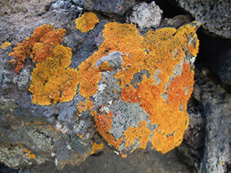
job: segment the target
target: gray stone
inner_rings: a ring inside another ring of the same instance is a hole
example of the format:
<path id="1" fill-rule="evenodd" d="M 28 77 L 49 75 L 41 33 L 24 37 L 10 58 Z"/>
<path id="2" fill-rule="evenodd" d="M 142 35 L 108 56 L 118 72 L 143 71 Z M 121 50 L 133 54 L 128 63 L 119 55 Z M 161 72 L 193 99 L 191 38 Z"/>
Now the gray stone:
<path id="1" fill-rule="evenodd" d="M 178 1 L 179 6 L 183 8 L 191 14 L 195 19 L 196 20 L 202 23 L 203 28 L 207 30 L 209 32 L 220 36 L 226 38 L 231 38 L 231 24 L 230 20 L 231 12 L 231 1 L 229 0 L 222 1 L 210 0 L 190 0 L 192 1 L 186 0 L 176 0 L 177 3 Z"/>
<path id="2" fill-rule="evenodd" d="M 82 5 L 84 9 L 93 11 L 97 11 L 102 12 L 106 15 L 116 14 L 118 15 L 122 15 L 130 8 L 135 4 L 135 0 L 112 0 L 114 1 L 108 0 L 83 0 L 83 2 L 81 1 L 77 2 L 78 5 Z"/>
<path id="3" fill-rule="evenodd" d="M 231 145 L 230 147 L 231 139 L 231 128 L 230 130 L 231 120 L 230 116 L 231 114 L 231 106 L 230 108 L 231 100 L 230 94 L 229 94 L 221 87 L 216 85 L 210 81 L 204 76 L 198 73 L 197 72 L 196 80 L 197 78 L 194 88 L 194 96 L 201 104 L 203 108 L 203 112 L 205 117 L 206 125 L 205 132 L 206 130 L 204 151 L 199 170 L 202 172 L 228 172 L 230 168 L 231 159 L 230 155 L 231 151 Z"/>
<path id="4" fill-rule="evenodd" d="M 127 20 L 128 23 L 134 23 L 138 25 L 138 27 L 142 29 L 147 28 L 154 27 L 152 28 L 157 28 L 160 24 L 162 16 L 163 11 L 159 8 L 159 6 L 155 4 L 155 1 L 154 1 L 149 4 L 148 4 L 145 2 L 143 2 L 134 6 L 133 9 L 131 16 L 128 17 Z"/>

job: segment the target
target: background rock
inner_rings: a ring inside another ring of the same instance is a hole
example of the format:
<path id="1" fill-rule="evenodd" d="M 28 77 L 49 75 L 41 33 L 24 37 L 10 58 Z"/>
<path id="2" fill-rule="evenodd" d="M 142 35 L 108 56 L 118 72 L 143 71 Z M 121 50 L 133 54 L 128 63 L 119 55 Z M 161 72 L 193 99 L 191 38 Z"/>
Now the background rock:
<path id="1" fill-rule="evenodd" d="M 230 130 L 231 118 L 230 120 L 231 109 L 230 105 L 231 103 L 231 99 L 230 95 L 223 89 L 219 86 L 217 86 L 210 81 L 205 77 L 200 74 L 196 76 L 197 80 L 194 91 L 194 95 L 197 100 L 202 104 L 206 121 L 206 128 L 205 145 L 203 157 L 199 170 L 206 172 L 230 172 L 231 155 L 230 157 L 231 147 L 230 145 L 231 141 L 231 128 Z"/>
<path id="2" fill-rule="evenodd" d="M 225 39 L 217 37 L 212 37 L 205 33 L 201 31 L 199 33 L 201 46 L 200 47 L 200 52 L 197 63 L 201 66 L 205 67 L 209 69 L 215 74 L 219 77 L 222 82 L 227 85 L 231 85 L 231 40 L 229 39 Z"/>
<path id="3" fill-rule="evenodd" d="M 118 15 L 122 15 L 130 8 L 135 4 L 135 0 L 112 0 L 114 1 L 108 0 L 75 0 L 74 2 L 78 5 L 83 7 L 83 8 L 87 10 L 100 12 L 105 14 L 108 15 L 116 14 Z"/>
<path id="4" fill-rule="evenodd" d="M 162 14 L 163 12 L 159 7 L 159 6 L 155 4 L 155 1 L 153 1 L 149 4 L 148 4 L 145 2 L 143 2 L 134 6 L 132 12 L 131 16 L 128 17 L 127 20 L 128 23 L 133 23 L 138 25 L 141 29 L 145 28 L 149 28 L 151 27 L 155 28 L 158 27 L 161 21 Z"/>
<path id="5" fill-rule="evenodd" d="M 231 1 L 229 0 L 224 1 L 204 0 L 190 0 L 192 1 L 186 0 L 176 0 L 177 3 L 178 1 L 179 6 L 190 13 L 195 19 L 196 20 L 202 23 L 203 28 L 204 28 L 209 32 L 225 38 L 231 38 L 231 24 L 230 20 L 231 12 L 230 7 L 231 9 Z"/>

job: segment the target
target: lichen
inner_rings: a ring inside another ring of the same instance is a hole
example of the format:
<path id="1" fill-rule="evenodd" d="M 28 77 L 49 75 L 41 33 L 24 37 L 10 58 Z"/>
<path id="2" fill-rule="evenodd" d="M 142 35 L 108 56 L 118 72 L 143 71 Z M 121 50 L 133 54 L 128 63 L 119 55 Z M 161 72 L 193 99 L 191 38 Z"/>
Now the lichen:
<path id="1" fill-rule="evenodd" d="M 85 61 L 80 64 L 78 73 L 79 89 L 79 93 L 87 100 L 91 99 L 99 92 L 98 84 L 104 72 L 110 73 L 114 70 L 114 76 L 122 90 L 120 99 L 125 102 L 134 103 L 139 103 L 140 107 L 147 113 L 149 118 L 145 119 L 135 126 L 130 126 L 126 129 L 124 129 L 123 134 L 120 138 L 116 138 L 112 133 L 113 114 L 108 105 L 107 109 L 103 109 L 106 105 L 101 105 L 98 111 L 88 108 L 94 118 L 97 130 L 108 143 L 121 153 L 123 157 L 137 148 L 146 148 L 149 142 L 152 149 L 165 153 L 177 146 L 182 142 L 184 132 L 188 125 L 187 101 L 192 93 L 193 85 L 193 71 L 186 56 L 196 56 L 198 50 L 199 42 L 196 35 L 197 26 L 196 22 L 183 26 L 178 29 L 172 28 L 166 28 L 155 30 L 150 30 L 143 36 L 140 35 L 134 24 L 121 24 L 112 22 L 105 25 L 103 32 L 103 36 L 104 40 L 95 53 Z M 120 69 L 112 69 L 106 61 L 97 66 L 96 63 L 99 59 L 106 56 L 110 53 L 115 51 L 122 52 L 122 68 Z M 139 73 L 144 70 L 150 75 L 143 75 L 141 81 L 137 82 L 137 87 L 132 86 L 132 82 L 134 75 Z M 77 109 L 80 109 L 80 104 Z"/>
<path id="2" fill-rule="evenodd" d="M 98 151 L 102 150 L 104 146 L 104 144 L 100 143 L 102 144 L 99 144 L 95 142 L 94 142 L 92 146 L 92 152 L 91 150 L 90 154 L 93 154 L 97 152 Z"/>
<path id="3" fill-rule="evenodd" d="M 36 158 L 35 154 L 32 154 L 31 151 L 27 150 L 29 149 L 24 148 L 24 152 L 26 152 L 27 156 L 31 159 L 35 159 Z"/>
<path id="4" fill-rule="evenodd" d="M 77 29 L 81 31 L 83 33 L 85 33 L 93 29 L 98 22 L 99 24 L 99 19 L 97 17 L 95 13 L 91 12 L 85 12 L 83 15 L 75 20 L 76 28 Z"/>
<path id="5" fill-rule="evenodd" d="M 12 44 L 9 42 L 4 42 L 1 46 L 0 48 L 6 48 Z"/>
<path id="6" fill-rule="evenodd" d="M 37 103 L 41 105 L 47 105 L 54 104 L 58 102 L 66 102 L 72 100 L 76 93 L 78 81 L 77 80 L 77 70 L 72 68 L 68 67 L 70 65 L 72 56 L 71 49 L 67 47 L 60 45 L 56 45 L 52 51 L 53 57 L 49 57 L 43 62 L 37 63 L 35 68 L 33 69 L 32 74 L 32 78 L 31 83 L 29 89 L 33 95 L 33 103 Z"/>
<path id="7" fill-rule="evenodd" d="M 34 29 L 32 36 L 27 38 L 21 43 L 19 43 L 9 55 L 14 56 L 14 60 L 10 62 L 16 63 L 15 72 L 18 73 L 24 67 L 23 63 L 28 56 L 31 56 L 32 61 L 36 63 L 36 68 L 33 69 L 32 74 L 32 79 L 28 90 L 32 92 L 33 96 L 33 102 L 42 105 L 47 105 L 54 104 L 60 102 L 66 102 L 72 100 L 76 93 L 77 87 L 77 70 L 72 68 L 68 67 L 71 63 L 72 52 L 70 48 L 60 45 L 60 44 L 65 33 L 65 29 L 59 29 L 55 30 L 53 26 L 45 24 Z"/>
<path id="8" fill-rule="evenodd" d="M 53 50 L 52 52 L 53 46 L 57 46 L 61 41 L 62 43 L 62 38 L 66 32 L 65 29 L 61 29 L 55 30 L 53 26 L 44 24 L 44 25 L 38 27 L 34 29 L 34 31 L 31 37 L 27 37 L 23 42 L 17 44 L 17 47 L 14 48 L 14 51 L 9 53 L 9 56 L 13 56 L 15 58 L 11 60 L 10 61 L 10 62 L 16 64 L 15 71 L 17 73 L 21 72 L 20 71 L 24 66 L 23 62 L 27 59 L 26 58 L 30 56 L 33 62 L 42 62 L 46 60 L 46 58 L 52 56 Z"/>

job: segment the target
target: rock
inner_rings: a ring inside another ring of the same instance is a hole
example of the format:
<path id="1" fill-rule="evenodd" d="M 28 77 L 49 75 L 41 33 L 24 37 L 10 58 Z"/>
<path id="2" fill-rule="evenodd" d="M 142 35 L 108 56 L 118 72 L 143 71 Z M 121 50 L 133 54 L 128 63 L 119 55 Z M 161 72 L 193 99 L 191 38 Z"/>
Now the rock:
<path id="1" fill-rule="evenodd" d="M 176 151 L 174 150 L 164 155 L 158 152 L 154 151 L 147 152 L 137 151 L 133 153 L 133 155 L 124 159 L 117 155 L 111 150 L 107 149 L 103 149 L 105 150 L 98 155 L 94 155 L 87 158 L 86 161 L 77 166 L 66 165 L 61 172 L 59 171 L 52 162 L 46 162 L 40 165 L 32 166 L 25 168 L 21 169 L 22 173 L 34 172 L 39 173 L 47 172 L 52 173 L 60 172 L 65 173 L 65 172 L 92 173 L 96 172 L 119 173 L 138 173 L 142 172 L 147 173 L 177 173 L 181 172 L 186 173 L 192 173 L 186 166 L 186 165 L 179 162 L 176 156 Z"/>
<path id="2" fill-rule="evenodd" d="M 186 110 L 186 103 L 192 92 L 193 79 L 192 75 L 193 63 L 197 52 L 198 44 L 197 36 L 194 33 L 198 26 L 195 22 L 181 27 L 177 30 L 173 28 L 165 28 L 154 31 L 149 30 L 145 37 L 138 34 L 136 27 L 131 24 L 121 24 L 114 22 L 106 23 L 103 33 L 104 40 L 96 52 L 79 66 L 79 71 L 78 75 L 80 79 L 79 90 L 79 94 L 86 99 L 78 107 L 79 112 L 89 110 L 94 118 L 97 130 L 106 141 L 120 153 L 123 158 L 139 148 L 146 149 L 156 149 L 164 154 L 180 144 L 182 140 L 184 131 L 188 124 L 188 116 Z M 185 37 L 187 35 L 187 42 L 182 42 L 181 37 Z M 167 59 L 162 59 L 161 55 L 172 57 Z M 168 70 L 163 67 L 169 66 Z M 158 54 L 151 54 L 158 51 Z M 161 60 L 156 62 L 156 58 Z M 177 125 L 173 122 L 178 121 Z"/>
<path id="3" fill-rule="evenodd" d="M 195 19 L 196 20 L 202 23 L 203 28 L 207 30 L 209 32 L 225 38 L 231 38 L 231 24 L 230 20 L 231 12 L 230 7 L 231 9 L 231 2 L 230 0 L 224 1 L 218 1 L 210 0 L 206 1 L 202 0 L 195 0 L 191 1 L 185 0 L 176 0 L 176 3 L 177 1 L 180 7 L 181 7 L 190 13 Z"/>
<path id="4" fill-rule="evenodd" d="M 162 21 L 160 26 L 163 27 L 173 27 L 177 28 L 185 24 L 190 22 L 191 20 L 189 16 L 185 15 L 178 15 L 173 18 L 164 18 L 164 20 Z"/>
<path id="5" fill-rule="evenodd" d="M 145 2 L 143 2 L 134 6 L 133 9 L 131 16 L 128 17 L 127 20 L 128 23 L 133 23 L 138 25 L 138 27 L 142 29 L 147 28 L 154 27 L 152 28 L 157 28 L 159 25 L 161 21 L 163 11 L 159 8 L 159 6 L 155 4 L 155 1 L 154 1 L 149 4 L 148 4 Z"/>
<path id="6" fill-rule="evenodd" d="M 231 149 L 230 144 L 231 140 L 230 135 L 231 137 L 231 131 L 230 127 L 231 121 L 230 117 L 231 111 L 230 105 L 231 103 L 231 98 L 229 94 L 221 87 L 216 85 L 210 81 L 204 76 L 199 73 L 196 73 L 196 82 L 194 88 L 194 96 L 202 105 L 206 123 L 205 134 L 205 143 L 203 155 L 203 159 L 201 160 L 200 167 L 197 171 L 206 172 L 230 172 L 230 166 L 231 160 L 230 155 Z"/>
<path id="7" fill-rule="evenodd" d="M 202 43 L 200 49 L 200 58 L 198 58 L 198 63 L 200 63 L 202 67 L 203 66 L 209 69 L 220 78 L 223 83 L 227 85 L 231 85 L 231 59 L 230 61 L 231 53 L 231 40 L 229 39 L 225 39 L 217 37 L 212 37 L 202 32 L 198 34 L 200 34 L 201 42 Z"/>
<path id="8" fill-rule="evenodd" d="M 180 154 L 180 160 L 185 163 L 190 167 L 192 167 L 196 172 L 201 169 L 200 168 L 201 163 L 203 158 L 204 147 L 205 141 L 205 129 L 206 123 L 202 105 L 199 101 L 194 98 L 194 92 L 188 103 L 189 122 L 189 126 L 184 135 L 184 139 L 182 143 L 178 148 L 177 146 L 177 150 Z"/>
<path id="9" fill-rule="evenodd" d="M 188 124 L 188 115 L 186 111 L 186 103 L 192 92 L 193 78 L 193 63 L 198 50 L 198 41 L 195 32 L 198 26 L 196 22 L 183 26 L 179 29 L 171 28 L 166 28 L 148 31 L 147 36 L 140 35 L 135 25 L 112 22 L 99 15 L 99 23 L 86 33 L 77 30 L 74 21 L 82 12 L 74 2 L 59 0 L 52 4 L 48 1 L 44 4 L 29 5 L 23 1 L 17 5 L 21 8 L 26 8 L 25 13 L 11 11 L 1 17 L 1 31 L 3 35 L 0 39 L 1 43 L 8 41 L 13 44 L 1 50 L 0 77 L 0 114 L 0 161 L 14 169 L 43 163 L 47 161 L 53 162 L 59 170 L 68 164 L 77 165 L 84 161 L 90 154 L 94 153 L 93 147 L 95 143 L 100 145 L 106 141 L 110 147 L 117 150 L 124 157 L 139 148 L 155 149 L 165 153 L 181 143 L 185 129 Z M 9 54 L 18 44 L 26 39 L 26 51 L 19 51 L 20 56 L 26 52 L 26 56 L 18 65 L 23 62 L 24 68 L 17 75 L 14 71 L 16 64 L 10 63 L 13 58 L 18 56 L 10 57 Z M 41 51 L 43 46 L 50 48 L 51 53 L 39 62 L 35 51 Z M 70 89 L 75 92 L 66 100 L 59 100 L 55 99 L 70 94 Z M 51 28 L 54 26 L 53 32 L 42 32 L 44 28 Z M 126 10 L 122 8 L 120 12 L 116 11 L 110 13 L 122 14 Z M 113 139 L 123 141 L 123 143 L 113 143 Z M 34 31 L 36 39 L 29 39 Z M 67 72 L 67 77 L 60 76 L 65 72 Z M 49 102 L 43 103 L 45 99 L 49 98 Z M 77 82 L 75 86 L 69 80 Z M 61 37 L 56 35 L 61 30 Z M 158 62 L 152 57 L 159 57 Z M 119 10 L 110 6 L 111 10 Z M 74 5 L 73 10 L 67 10 Z M 47 80 L 48 76 L 52 78 L 53 80 Z M 50 4 L 50 8 L 44 7 Z M 181 39 L 187 36 L 187 40 Z M 159 115 L 155 120 L 155 114 Z M 154 140 L 160 137 L 160 141 Z M 120 1 L 124 6 L 124 1 Z M 168 55 L 169 59 L 164 59 Z M 64 37 L 64 28 L 66 32 Z M 182 78 L 183 82 L 179 82 Z M 53 94 L 57 94 L 55 98 Z"/>
<path id="10" fill-rule="evenodd" d="M 75 1 L 76 4 L 83 7 L 86 10 L 88 10 L 100 12 L 104 13 L 106 15 L 116 14 L 119 15 L 124 15 L 126 11 L 130 8 L 135 4 L 135 0 L 116 0 L 110 1 L 112 0 L 81 0 L 79 1 Z"/>

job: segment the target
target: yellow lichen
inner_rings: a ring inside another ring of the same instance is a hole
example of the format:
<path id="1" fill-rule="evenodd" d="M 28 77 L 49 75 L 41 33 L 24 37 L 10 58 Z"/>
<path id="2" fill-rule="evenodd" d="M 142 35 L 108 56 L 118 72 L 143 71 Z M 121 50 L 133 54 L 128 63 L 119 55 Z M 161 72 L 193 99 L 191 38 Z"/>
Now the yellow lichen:
<path id="1" fill-rule="evenodd" d="M 70 66 L 72 53 L 70 48 L 61 45 L 57 45 L 53 50 L 53 57 L 49 57 L 43 62 L 36 64 L 36 68 L 32 72 L 32 78 L 30 86 L 29 91 L 31 91 L 33 95 L 33 103 L 37 103 L 41 105 L 48 105 L 59 102 L 64 102 L 72 100 L 76 92 L 78 82 L 77 79 L 77 70 L 67 67 Z"/>
<path id="2" fill-rule="evenodd" d="M 33 154 L 31 154 L 31 151 L 27 150 L 29 149 L 24 148 L 24 152 L 26 152 L 28 157 L 31 159 L 35 159 L 37 157 Z"/>
<path id="3" fill-rule="evenodd" d="M 4 42 L 1 46 L 0 48 L 5 48 L 11 45 L 11 43 L 9 42 Z"/>
<path id="4" fill-rule="evenodd" d="M 62 40 L 65 33 L 65 29 L 60 29 L 56 30 L 50 25 L 43 25 L 36 28 L 32 36 L 25 39 L 22 43 L 18 43 L 17 47 L 15 47 L 13 52 L 8 54 L 14 56 L 14 60 L 9 61 L 16 64 L 15 71 L 17 73 L 24 67 L 23 63 L 28 56 L 31 57 L 33 62 L 36 62 L 36 68 L 32 72 L 32 80 L 29 89 L 33 95 L 33 103 L 37 103 L 41 105 L 48 105 L 59 102 L 64 102 L 72 100 L 76 92 L 78 83 L 77 78 L 77 70 L 68 67 L 71 62 L 72 52 L 70 48 L 63 46 L 59 44 Z"/>
<path id="5" fill-rule="evenodd" d="M 97 144 L 95 141 L 92 146 L 92 152 L 91 150 L 90 154 L 94 154 L 94 153 L 103 149 L 104 145 L 105 144 Z"/>
<path id="6" fill-rule="evenodd" d="M 85 33 L 93 29 L 98 22 L 99 24 L 99 19 L 97 17 L 95 13 L 91 12 L 85 12 L 83 15 L 75 20 L 76 28 L 77 29 L 78 29 L 83 33 Z"/>
<path id="7" fill-rule="evenodd" d="M 94 102 L 89 100 L 86 100 L 86 101 L 85 105 L 83 101 L 82 103 L 82 101 L 78 103 L 77 107 L 79 112 L 82 113 L 83 111 L 92 110 L 94 106 Z"/>

